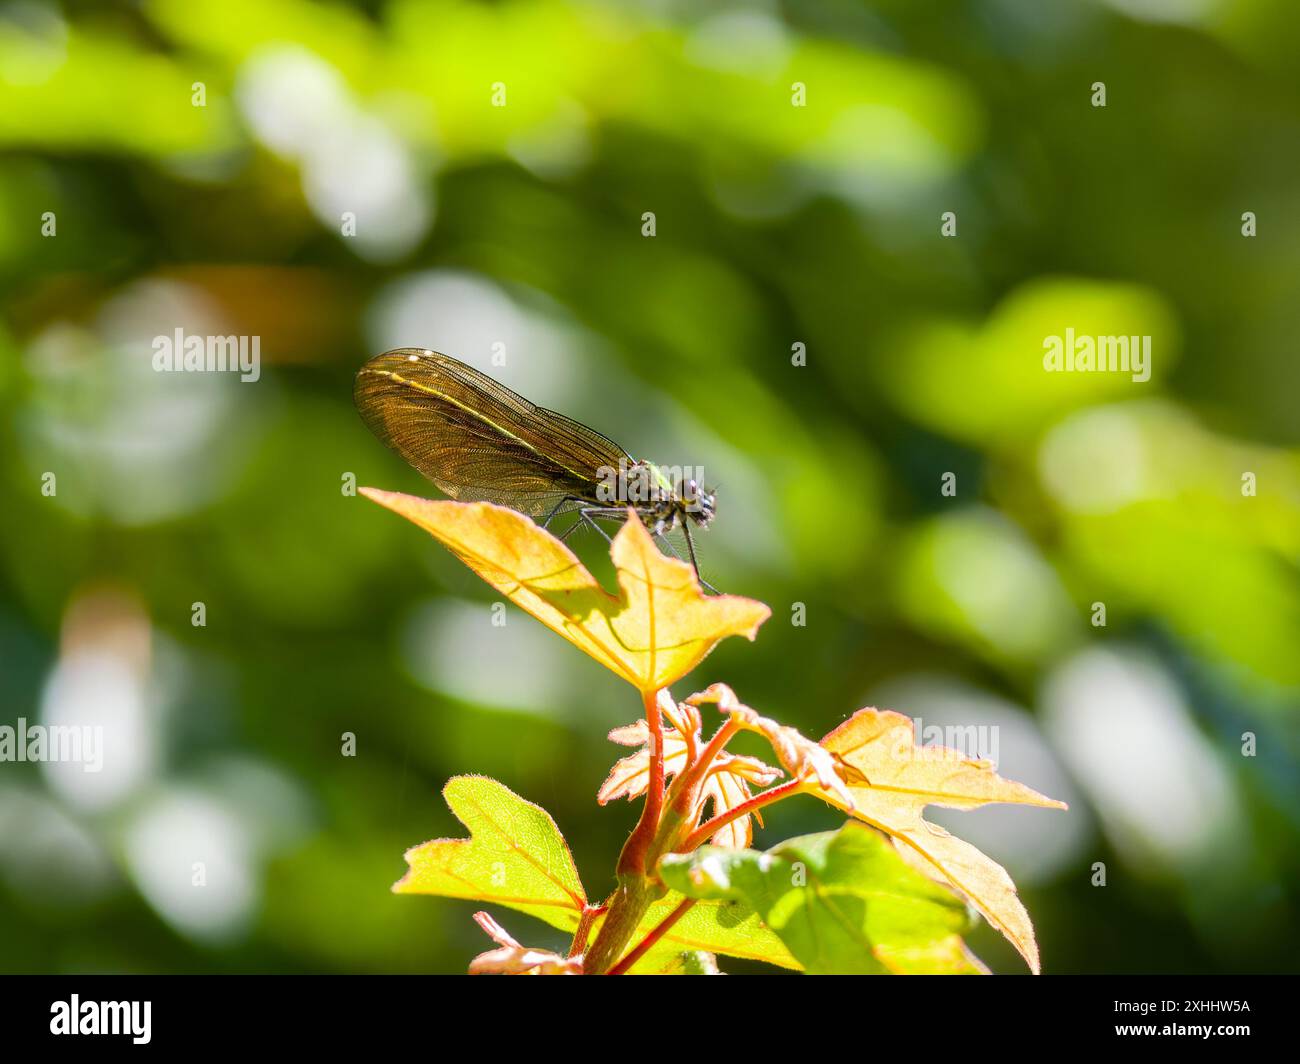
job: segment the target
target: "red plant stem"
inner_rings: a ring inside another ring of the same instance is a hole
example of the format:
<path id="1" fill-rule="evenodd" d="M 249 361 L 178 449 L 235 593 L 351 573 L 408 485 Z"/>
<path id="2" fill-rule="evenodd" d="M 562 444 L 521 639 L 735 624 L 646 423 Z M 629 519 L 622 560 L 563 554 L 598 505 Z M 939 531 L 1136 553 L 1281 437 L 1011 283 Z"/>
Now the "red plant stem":
<path id="1" fill-rule="evenodd" d="M 578 925 L 569 951 L 567 956 L 574 957 L 585 952 L 587 941 L 591 927 L 596 917 L 606 912 L 608 907 L 604 905 L 596 906 L 586 905 L 582 911 Z"/>
<path id="2" fill-rule="evenodd" d="M 713 818 L 699 827 L 687 837 L 677 851 L 687 853 L 696 849 L 723 827 L 735 820 L 768 805 L 799 792 L 803 785 L 803 780 L 794 779 L 759 793 L 747 801 Z"/>
<path id="3" fill-rule="evenodd" d="M 643 695 L 645 717 L 650 733 L 650 755 L 649 778 L 645 801 L 639 821 L 623 848 L 616 871 L 621 875 L 629 873 L 644 875 L 648 872 L 647 854 L 658 828 L 663 809 L 665 782 L 663 754 L 663 727 L 656 691 Z"/>
<path id="4" fill-rule="evenodd" d="M 698 760 L 701 776 L 707 772 L 708 768 L 725 747 L 730 740 L 740 729 L 740 723 L 733 718 L 729 718 L 711 738 Z"/>
<path id="5" fill-rule="evenodd" d="M 607 972 L 608 975 L 622 975 L 627 973 L 684 915 L 696 903 L 696 899 L 686 898 L 667 916 L 646 935 L 644 939 Z"/>
<path id="6" fill-rule="evenodd" d="M 658 692 L 644 696 L 644 705 L 652 742 L 649 789 L 647 795 L 646 809 L 642 817 L 657 825 L 663 805 L 665 781 L 663 750 L 664 742 L 663 722 L 658 703 Z"/>
<path id="7" fill-rule="evenodd" d="M 650 733 L 650 777 L 641 817 L 622 849 L 616 869 L 619 885 L 609 902 L 609 911 L 594 942 L 585 955 L 585 971 L 589 974 L 603 974 L 623 951 L 649 907 L 664 891 L 651 881 L 652 862 L 651 847 L 659 831 L 664 801 L 663 728 L 658 703 L 658 691 L 643 694 L 645 717 Z"/>
<path id="8" fill-rule="evenodd" d="M 694 800 L 694 792 L 705 777 L 713 762 L 733 736 L 740 730 L 740 725 L 731 717 L 715 733 L 698 757 L 693 760 L 674 782 L 673 789 L 679 809 L 684 817 L 692 811 L 688 807 Z"/>

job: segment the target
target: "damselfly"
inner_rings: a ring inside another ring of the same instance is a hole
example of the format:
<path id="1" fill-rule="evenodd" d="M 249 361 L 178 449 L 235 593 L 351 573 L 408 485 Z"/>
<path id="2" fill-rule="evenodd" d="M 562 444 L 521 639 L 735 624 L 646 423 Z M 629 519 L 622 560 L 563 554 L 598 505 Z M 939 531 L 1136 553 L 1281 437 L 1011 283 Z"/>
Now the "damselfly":
<path id="1" fill-rule="evenodd" d="M 453 500 L 495 502 L 539 519 L 546 528 L 562 514 L 578 513 L 561 540 L 584 524 L 609 537 L 598 521 L 622 520 L 630 505 L 650 531 L 676 553 L 667 534 L 681 528 L 696 577 L 700 577 L 692 529 L 705 530 L 715 514 L 715 496 L 692 477 L 672 478 L 664 468 L 634 458 L 609 438 L 561 414 L 537 406 L 478 371 L 446 355 L 425 349 L 400 348 L 375 356 L 358 371 L 353 391 L 357 409 L 372 432 Z"/>

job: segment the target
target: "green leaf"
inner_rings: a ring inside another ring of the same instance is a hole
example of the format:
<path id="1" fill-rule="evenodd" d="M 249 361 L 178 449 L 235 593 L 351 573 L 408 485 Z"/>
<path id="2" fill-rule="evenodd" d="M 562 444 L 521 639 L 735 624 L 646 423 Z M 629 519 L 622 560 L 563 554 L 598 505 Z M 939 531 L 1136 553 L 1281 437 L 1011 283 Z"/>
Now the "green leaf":
<path id="1" fill-rule="evenodd" d="M 498 904 L 532 915 L 561 930 L 574 932 L 587 899 L 566 842 L 548 813 L 487 776 L 460 776 L 450 780 L 442 792 L 454 814 L 469 829 L 471 838 L 433 840 L 407 850 L 408 874 L 393 887 L 395 893 L 429 894 Z M 750 906 L 724 898 L 695 905 L 633 969 L 638 972 L 663 971 L 679 953 L 696 950 L 764 961 L 786 967 L 800 967 L 778 937 L 763 925 Z M 684 898 L 672 890 L 649 908 L 633 941 L 652 931 Z M 591 940 L 598 933 L 602 920 L 598 918 L 591 927 Z"/>
<path id="2" fill-rule="evenodd" d="M 801 968 L 800 963 L 773 930 L 765 926 L 751 904 L 727 897 L 701 901 L 691 908 L 633 968 L 633 972 L 641 974 L 664 970 L 674 955 L 689 950 L 762 961 L 786 968 Z M 683 902 L 683 894 L 671 889 L 664 897 L 651 905 L 631 941 L 638 942 Z"/>
<path id="3" fill-rule="evenodd" d="M 479 776 L 458 776 L 449 781 L 442 792 L 453 813 L 470 830 L 470 839 L 438 839 L 411 848 L 405 855 L 410 870 L 393 888 L 394 893 L 429 894 L 495 903 L 532 915 L 561 930 L 574 931 L 587 900 L 566 842 L 547 811 L 521 798 L 495 779 Z"/>
<path id="4" fill-rule="evenodd" d="M 849 821 L 840 830 L 788 840 L 767 852 L 704 847 L 690 854 L 666 856 L 658 867 L 665 881 L 671 888 L 709 903 L 728 899 L 752 907 L 810 974 L 926 973 L 931 974 L 977 974 L 987 970 L 966 948 L 960 936 L 969 928 L 970 918 L 963 900 L 906 864 L 886 839 L 865 825 Z"/>

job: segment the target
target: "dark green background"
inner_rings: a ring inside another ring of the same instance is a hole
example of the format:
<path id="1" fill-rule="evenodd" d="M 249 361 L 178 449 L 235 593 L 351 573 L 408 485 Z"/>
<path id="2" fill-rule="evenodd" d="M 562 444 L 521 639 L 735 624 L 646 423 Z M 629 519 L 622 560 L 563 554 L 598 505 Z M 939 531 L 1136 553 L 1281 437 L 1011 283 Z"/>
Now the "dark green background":
<path id="1" fill-rule="evenodd" d="M 700 464 L 719 487 L 719 519 L 703 540 L 706 576 L 774 608 L 756 644 L 730 640 L 690 680 L 729 682 L 748 704 L 819 736 L 861 705 L 881 703 L 933 722 L 999 726 L 1001 772 L 1072 802 L 1071 812 L 987 810 L 941 818 L 1016 874 L 1050 972 L 1296 970 L 1300 460 L 1296 450 L 1300 312 L 1300 17 L 1282 0 L 597 5 L 148 0 L 142 3 L 14 4 L 0 11 L 0 720 L 80 711 L 127 736 L 128 763 L 97 783 L 30 765 L 0 764 L 0 968 L 10 971 L 459 971 L 485 943 L 464 903 L 390 895 L 406 846 L 458 831 L 437 793 L 450 774 L 486 772 L 551 811 L 573 847 L 589 894 L 603 894 L 635 806 L 596 807 L 593 794 L 619 751 L 603 735 L 640 712 L 634 693 L 513 608 L 492 628 L 489 590 L 413 527 L 340 489 L 348 472 L 362 484 L 434 494 L 365 432 L 351 405 L 351 374 L 371 354 L 398 343 L 443 349 L 659 462 Z M 1152 380 L 1043 373 L 1042 341 L 1065 330 L 1152 336 Z M 176 329 L 261 337 L 261 380 L 152 372 L 150 341 Z M 811 798 L 775 809 L 758 844 L 837 823 Z M 999 936 L 982 927 L 971 943 L 997 972 L 1024 968 Z M 497 914 L 525 942 L 553 944 L 550 931 Z M 343 210 L 357 213 L 357 237 L 339 235 Z M 207 862 L 208 886 L 188 886 L 196 860 Z M 339 756 L 342 733 L 357 735 L 358 757 Z"/>

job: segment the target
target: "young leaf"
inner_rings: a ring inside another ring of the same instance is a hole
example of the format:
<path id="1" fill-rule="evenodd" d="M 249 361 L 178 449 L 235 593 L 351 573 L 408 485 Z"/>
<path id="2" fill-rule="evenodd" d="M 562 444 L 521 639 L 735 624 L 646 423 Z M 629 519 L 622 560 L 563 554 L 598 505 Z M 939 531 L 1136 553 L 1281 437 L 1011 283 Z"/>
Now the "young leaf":
<path id="1" fill-rule="evenodd" d="M 689 564 L 662 556 L 641 521 L 631 515 L 610 546 L 621 594 L 609 595 L 563 543 L 519 512 L 490 504 L 435 501 L 363 487 L 360 493 L 423 527 L 503 595 L 647 695 L 668 686 L 692 670 L 725 636 L 742 635 L 752 640 L 771 611 L 758 601 L 730 595 L 705 596 Z"/>
<path id="2" fill-rule="evenodd" d="M 752 795 L 749 784 L 765 786 L 780 776 L 779 771 L 752 757 L 722 754 L 715 759 L 701 789 L 701 805 L 712 802 L 714 816 L 719 815 L 749 800 Z M 632 800 L 644 793 L 648 786 L 650 765 L 650 730 L 644 719 L 633 724 L 614 729 L 608 735 L 612 741 L 629 746 L 640 745 L 642 749 L 616 762 L 598 793 L 597 800 L 603 805 L 622 796 Z M 686 739 L 675 726 L 664 728 L 664 775 L 667 780 L 686 768 L 691 749 Z M 715 845 L 747 847 L 752 839 L 751 816 L 743 816 L 722 827 L 712 838 Z M 695 747 L 699 749 L 698 718 L 686 718 L 695 724 Z"/>
<path id="3" fill-rule="evenodd" d="M 740 701 L 728 685 L 714 682 L 706 691 L 691 695 L 686 702 L 693 706 L 713 702 L 741 728 L 763 735 L 772 746 L 784 768 L 795 779 L 810 777 L 823 789 L 836 794 L 847 807 L 853 806 L 848 783 L 859 780 L 860 774 L 822 746 L 806 738 L 795 728 L 783 725 L 758 713 Z"/>
<path id="4" fill-rule="evenodd" d="M 648 724 L 642 719 L 632 724 L 613 729 L 608 734 L 609 740 L 627 746 L 640 746 L 639 750 L 615 763 L 597 795 L 598 804 L 604 805 L 613 800 L 625 797 L 631 800 L 643 794 L 648 787 L 650 771 L 650 732 Z M 664 775 L 666 780 L 674 776 L 686 766 L 689 751 L 686 741 L 675 729 L 665 727 L 663 742 Z"/>
<path id="5" fill-rule="evenodd" d="M 745 755 L 722 754 L 716 757 L 704 781 L 701 793 L 701 807 L 711 804 L 711 818 L 719 817 L 748 802 L 754 796 L 749 784 L 765 787 L 780 777 L 783 773 L 758 759 Z M 724 825 L 713 834 L 710 840 L 714 845 L 733 848 L 745 848 L 753 841 L 753 820 L 763 825 L 762 814 L 756 808 L 753 812 L 737 818 Z"/>
<path id="6" fill-rule="evenodd" d="M 894 712 L 863 708 L 821 740 L 821 745 L 860 773 L 862 781 L 851 784 L 852 805 L 844 801 L 840 793 L 809 780 L 804 789 L 892 836 L 907 862 L 951 883 L 1019 950 L 1033 972 L 1039 972 L 1039 956 L 1031 922 L 1007 871 L 981 851 L 921 817 L 924 806 L 934 804 L 967 811 L 994 802 L 1013 803 L 1065 810 L 1066 806 L 1016 782 L 999 777 L 990 762 L 967 759 L 957 751 L 940 747 L 916 747 L 912 719 Z"/>
<path id="7" fill-rule="evenodd" d="M 490 902 L 521 911 L 566 931 L 574 931 L 587 900 L 566 843 L 548 812 L 516 795 L 497 780 L 479 776 L 461 776 L 452 778 L 442 791 L 450 809 L 471 832 L 469 839 L 442 839 L 424 843 L 407 850 L 408 873 L 392 888 L 395 893 L 428 894 Z"/>
<path id="8" fill-rule="evenodd" d="M 478 955 L 469 965 L 469 975 L 571 975 L 582 974 L 581 958 L 567 958 L 550 951 L 536 950 L 521 946 L 487 913 L 479 912 L 474 915 L 475 922 L 501 947 Z"/>
<path id="9" fill-rule="evenodd" d="M 689 896 L 708 900 L 733 899 L 752 906 L 811 974 L 974 974 L 988 971 L 969 952 L 959 936 L 970 926 L 965 904 L 953 893 L 908 866 L 882 836 L 852 820 L 837 831 L 788 840 L 766 853 L 705 847 L 693 853 L 664 857 L 659 870 L 667 884 Z"/>

